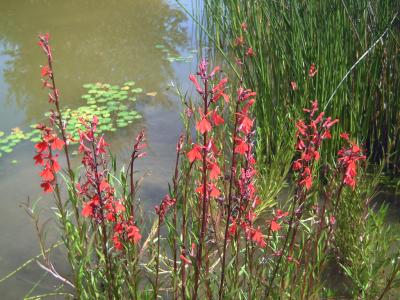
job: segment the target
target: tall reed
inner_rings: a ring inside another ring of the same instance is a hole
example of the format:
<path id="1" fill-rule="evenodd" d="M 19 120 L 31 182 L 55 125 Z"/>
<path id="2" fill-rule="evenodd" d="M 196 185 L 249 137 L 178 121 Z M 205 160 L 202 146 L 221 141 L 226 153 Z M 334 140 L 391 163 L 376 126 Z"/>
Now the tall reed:
<path id="1" fill-rule="evenodd" d="M 250 87 L 258 91 L 260 98 L 256 105 L 258 135 L 261 151 L 269 161 L 280 152 L 281 147 L 293 131 L 293 127 L 283 120 L 296 117 L 299 110 L 315 96 L 330 115 L 340 118 L 341 122 L 334 134 L 334 142 L 328 147 L 323 155 L 331 154 L 338 146 L 338 130 L 350 131 L 363 140 L 370 155 L 375 162 L 384 159 L 386 163 L 386 169 L 395 174 L 400 173 L 400 113 L 399 88 L 400 84 L 399 35 L 399 1 L 392 0 L 371 2 L 363 0 L 351 1 L 338 0 L 330 1 L 313 0 L 309 1 L 219 0 L 204 0 L 207 29 L 215 43 L 228 53 L 238 54 L 234 47 L 225 47 L 242 35 L 241 24 L 245 21 L 250 34 L 243 36 L 246 41 L 254 50 L 255 56 L 252 64 L 248 69 L 246 80 Z M 315 81 L 311 81 L 308 72 L 311 64 L 315 64 L 319 75 Z M 299 88 L 300 93 L 295 91 L 291 83 L 295 83 Z"/>

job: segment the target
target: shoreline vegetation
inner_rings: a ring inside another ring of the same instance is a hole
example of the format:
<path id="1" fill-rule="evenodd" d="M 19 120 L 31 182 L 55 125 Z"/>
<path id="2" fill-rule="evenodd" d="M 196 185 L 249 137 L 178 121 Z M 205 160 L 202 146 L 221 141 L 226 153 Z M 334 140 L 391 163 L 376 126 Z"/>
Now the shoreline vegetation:
<path id="1" fill-rule="evenodd" d="M 93 113 L 71 117 L 63 106 L 53 66 L 53 54 L 49 34 L 40 35 L 38 44 L 46 59 L 41 71 L 43 87 L 48 91 L 49 112 L 46 121 L 36 125 L 35 164 L 40 170 L 42 192 L 53 195 L 56 208 L 54 217 L 60 229 L 60 241 L 50 246 L 46 238 L 46 225 L 42 224 L 38 202 L 25 204 L 25 209 L 36 229 L 41 253 L 2 279 L 0 284 L 34 261 L 61 284 L 53 293 L 30 296 L 25 299 L 42 299 L 50 296 L 74 299 L 387 299 L 399 295 L 400 269 L 398 244 L 399 236 L 394 227 L 386 222 L 389 205 L 373 203 L 384 174 L 399 176 L 400 155 L 398 151 L 400 124 L 399 78 L 398 15 L 394 1 L 381 1 L 366 8 L 362 0 L 348 4 L 344 1 L 284 1 L 204 0 L 203 28 L 229 60 L 234 71 L 213 65 L 212 60 L 201 59 L 195 73 L 187 75 L 196 93 L 191 96 L 176 90 L 182 102 L 183 131 L 176 143 L 176 156 L 167 193 L 154 208 L 153 219 L 145 223 L 138 193 L 143 179 L 137 175 L 136 161 L 146 159 L 146 133 L 143 129 L 132 141 L 130 160 L 121 168 L 110 151 L 105 133 L 109 119 L 93 107 Z M 60 274 L 52 260 L 51 251 L 63 246 L 71 274 Z M 128 91 L 134 83 L 130 83 L 107 96 L 112 103 L 128 99 Z M 130 106 L 118 111 L 117 122 L 124 124 L 139 116 Z M 96 95 L 110 92 L 110 85 L 88 85 Z M 70 157 L 76 151 L 81 162 L 74 166 Z M 88 95 L 88 101 L 98 101 L 101 97 Z M 58 163 L 61 157 L 65 158 L 65 166 Z"/>

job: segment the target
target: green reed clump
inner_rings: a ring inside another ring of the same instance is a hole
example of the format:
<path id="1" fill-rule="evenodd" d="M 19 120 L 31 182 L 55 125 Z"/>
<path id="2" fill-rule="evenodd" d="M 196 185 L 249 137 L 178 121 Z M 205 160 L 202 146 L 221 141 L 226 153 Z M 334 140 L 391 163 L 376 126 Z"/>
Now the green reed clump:
<path id="1" fill-rule="evenodd" d="M 291 135 L 293 128 L 284 120 L 295 117 L 310 99 L 317 98 L 328 114 L 340 118 L 341 122 L 337 129 L 350 131 L 363 140 L 369 153 L 375 162 L 384 159 L 386 163 L 386 169 L 398 175 L 400 162 L 400 112 L 399 89 L 400 83 L 399 70 L 400 66 L 399 53 L 399 28 L 398 2 L 390 0 L 373 2 L 364 0 L 350 1 L 337 0 L 331 1 L 288 1 L 204 0 L 205 15 L 208 32 L 214 42 L 225 51 L 240 57 L 234 45 L 235 39 L 242 37 L 255 53 L 252 64 L 248 67 L 246 81 L 252 88 L 258 91 L 260 98 L 256 106 L 256 112 L 258 123 L 258 137 L 261 153 L 269 160 L 280 152 L 279 148 Z M 319 72 L 315 80 L 310 81 L 309 68 L 313 63 Z M 334 137 L 336 141 L 327 149 L 326 153 L 333 154 L 338 145 L 336 130 Z M 297 83 L 299 93 L 291 86 L 291 82 Z M 243 25 L 244 23 L 249 34 L 244 34 Z"/>

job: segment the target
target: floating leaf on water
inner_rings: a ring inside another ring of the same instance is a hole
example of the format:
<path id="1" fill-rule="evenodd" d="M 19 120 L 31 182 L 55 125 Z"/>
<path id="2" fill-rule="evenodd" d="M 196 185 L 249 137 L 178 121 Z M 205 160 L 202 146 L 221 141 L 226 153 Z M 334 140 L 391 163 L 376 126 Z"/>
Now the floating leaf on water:
<path id="1" fill-rule="evenodd" d="M 124 85 L 127 86 L 131 86 L 135 85 L 135 82 L 133 81 L 127 81 L 129 82 L 125 82 Z"/>
<path id="2" fill-rule="evenodd" d="M 107 102 L 108 106 L 114 106 L 118 105 L 118 102 L 113 100 L 114 101 L 109 101 Z"/>
<path id="3" fill-rule="evenodd" d="M 137 101 L 136 100 L 136 97 L 129 97 L 128 99 L 133 102 Z"/>
<path id="4" fill-rule="evenodd" d="M 5 133 L 2 131 L 0 131 L 0 137 L 4 135 Z"/>
<path id="5" fill-rule="evenodd" d="M 119 122 L 118 121 L 117 126 L 121 128 L 124 127 L 128 126 L 128 123 L 126 122 Z"/>
<path id="6" fill-rule="evenodd" d="M 157 44 L 156 43 L 155 48 L 160 49 L 161 49 L 165 48 L 165 45 L 161 44 Z"/>
<path id="7" fill-rule="evenodd" d="M 139 93 L 143 92 L 143 89 L 141 88 L 134 88 L 136 89 L 132 89 L 131 92 L 134 93 Z"/>
<path id="8" fill-rule="evenodd" d="M 95 86 L 94 84 L 88 83 L 87 84 L 83 84 L 83 88 L 89 89 Z"/>
<path id="9" fill-rule="evenodd" d="M 154 97 L 157 95 L 157 92 L 148 92 L 150 93 L 146 93 L 146 95 Z"/>
<path id="10" fill-rule="evenodd" d="M 121 89 L 121 90 L 126 91 L 130 89 L 130 87 L 128 86 L 123 86 Z"/>
<path id="11" fill-rule="evenodd" d="M 96 100 L 90 99 L 92 100 L 88 100 L 87 103 L 87 104 L 92 105 L 92 104 L 96 104 Z"/>
<path id="12" fill-rule="evenodd" d="M 17 164 L 18 162 L 19 161 L 15 159 L 10 162 L 13 164 Z"/>
<path id="13" fill-rule="evenodd" d="M 124 115 L 123 118 L 124 120 L 129 121 L 136 119 L 135 118 L 135 116 L 129 115 Z"/>
<path id="14" fill-rule="evenodd" d="M 97 93 L 97 90 L 96 89 L 92 89 L 88 91 L 89 94 L 93 94 Z"/>
<path id="15" fill-rule="evenodd" d="M 168 53 L 170 51 L 167 49 L 162 49 L 162 52 Z"/>
<path id="16" fill-rule="evenodd" d="M 11 148 L 6 148 L 2 150 L 6 153 L 11 153 L 13 149 Z"/>

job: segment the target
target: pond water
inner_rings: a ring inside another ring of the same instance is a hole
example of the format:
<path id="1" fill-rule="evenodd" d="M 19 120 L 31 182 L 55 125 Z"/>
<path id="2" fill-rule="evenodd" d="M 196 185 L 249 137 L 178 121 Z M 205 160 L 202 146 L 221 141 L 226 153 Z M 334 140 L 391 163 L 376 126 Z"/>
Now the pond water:
<path id="1" fill-rule="evenodd" d="M 173 0 L 113 0 L 55 1 L 41 0 L 25 1 L 0 1 L 0 130 L 7 134 L 14 129 L 29 130 L 29 125 L 45 120 L 43 115 L 49 108 L 45 89 L 41 89 L 40 66 L 45 64 L 45 58 L 37 44 L 37 36 L 41 33 L 50 32 L 54 58 L 55 74 L 61 94 L 61 105 L 76 108 L 84 104 L 80 96 L 86 92 L 82 84 L 100 82 L 120 85 L 127 81 L 134 81 L 144 92 L 137 94 L 136 109 L 144 118 L 112 133 L 107 133 L 106 138 L 119 160 L 127 162 L 136 133 L 142 128 L 146 130 L 148 142 L 147 157 L 138 162 L 137 168 L 143 173 L 148 173 L 140 197 L 146 209 L 151 210 L 153 205 L 167 192 L 167 183 L 172 173 L 175 153 L 175 144 L 180 132 L 180 100 L 169 87 L 171 82 L 180 83 L 184 90 L 188 87 L 186 78 L 196 64 L 194 26 Z M 17 144 L 11 153 L 4 153 L 0 159 L 0 227 L 2 231 L 0 238 L 0 279 L 22 263 L 40 253 L 33 225 L 21 205 L 29 199 L 33 201 L 41 197 L 42 221 L 52 215 L 53 203 L 50 198 L 43 197 L 39 185 L 39 169 L 33 165 L 33 142 L 25 141 Z M 52 291 L 57 283 L 51 279 L 34 263 L 0 284 L 0 299 L 21 299 L 40 280 L 38 287 L 33 294 Z M 57 230 L 53 222 L 49 224 L 49 240 L 54 240 Z M 63 254 L 57 249 L 53 256 L 55 261 L 62 261 Z M 60 262 L 60 272 L 68 272 Z M 184 4 L 190 7 L 192 3 L 188 0 Z M 160 49 L 160 45 L 164 45 L 164 50 Z"/>

